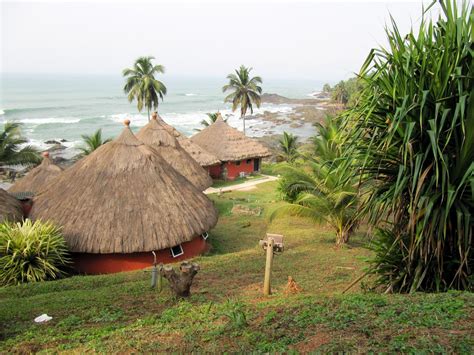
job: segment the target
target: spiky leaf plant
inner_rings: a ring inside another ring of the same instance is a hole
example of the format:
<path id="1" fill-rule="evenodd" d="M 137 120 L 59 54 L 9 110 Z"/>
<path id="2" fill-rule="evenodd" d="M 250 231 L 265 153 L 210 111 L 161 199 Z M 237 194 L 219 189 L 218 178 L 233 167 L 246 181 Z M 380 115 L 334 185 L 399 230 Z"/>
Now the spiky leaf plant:
<path id="1" fill-rule="evenodd" d="M 50 279 L 55 279 L 65 274 L 63 270 L 67 267 L 70 262 L 68 255 L 68 248 L 59 228 L 48 222 L 35 221 L 34 223 L 27 219 L 22 223 L 9 223 L 7 222 L 0 224 L 0 284 L 1 286 L 18 284 L 28 282 L 44 281 Z"/>
<path id="2" fill-rule="evenodd" d="M 349 158 L 359 157 L 361 169 L 362 189 L 368 196 L 365 208 L 372 222 L 379 226 L 373 270 L 380 285 L 396 292 L 435 291 L 472 288 L 474 192 L 474 109 L 473 78 L 474 74 L 472 33 L 474 19 L 472 6 L 466 3 L 457 8 L 455 1 L 440 1 L 442 13 L 435 23 L 423 17 L 419 28 L 403 36 L 392 19 L 392 29 L 386 29 L 389 47 L 371 51 L 359 75 L 366 84 L 357 105 L 346 113 L 350 135 L 351 148 L 346 152 Z"/>

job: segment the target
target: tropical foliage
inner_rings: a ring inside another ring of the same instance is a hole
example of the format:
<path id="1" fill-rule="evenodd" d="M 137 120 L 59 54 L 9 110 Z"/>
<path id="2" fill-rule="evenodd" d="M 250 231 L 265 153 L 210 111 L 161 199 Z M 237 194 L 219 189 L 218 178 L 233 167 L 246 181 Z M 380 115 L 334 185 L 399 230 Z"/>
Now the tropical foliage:
<path id="1" fill-rule="evenodd" d="M 17 123 L 5 122 L 4 129 L 0 134 L 0 165 L 15 165 L 19 164 L 24 165 L 29 165 L 38 163 L 42 160 L 39 153 L 36 149 L 29 145 L 25 145 L 28 141 L 21 135 L 21 125 Z"/>
<path id="2" fill-rule="evenodd" d="M 298 145 L 298 137 L 290 133 L 284 132 L 282 137 L 279 141 L 280 151 L 281 149 L 280 157 L 281 159 L 290 163 L 292 163 L 298 156 L 297 143 Z"/>
<path id="3" fill-rule="evenodd" d="M 209 126 L 216 121 L 219 116 L 219 112 L 214 112 L 216 113 L 206 113 L 206 114 L 208 117 L 208 119 L 204 119 L 200 122 L 202 126 L 207 127 Z M 227 119 L 223 119 L 224 122 L 227 122 Z"/>
<path id="4" fill-rule="evenodd" d="M 468 289 L 473 287 L 472 271 L 474 266 L 473 239 L 474 193 L 474 97 L 472 93 L 474 72 L 472 35 L 473 31 L 473 9 L 467 2 L 458 9 L 455 1 L 440 1 L 442 13 L 436 23 L 423 18 L 418 29 L 412 31 L 407 35 L 402 35 L 394 22 L 387 32 L 389 46 L 371 52 L 361 70 L 360 76 L 365 86 L 357 105 L 346 113 L 349 148 L 346 153 L 350 160 L 355 157 L 360 161 L 362 189 L 367 196 L 364 208 L 372 222 L 380 227 L 375 245 L 376 254 L 372 269 L 380 285 L 395 292 L 438 291 L 449 289 Z"/>
<path id="5" fill-rule="evenodd" d="M 147 57 L 139 57 L 135 62 L 133 68 L 127 68 L 123 70 L 123 75 L 126 79 L 126 83 L 124 87 L 124 92 L 128 95 L 127 97 L 129 102 L 136 100 L 138 109 L 141 113 L 143 107 L 146 107 L 148 112 L 148 120 L 150 120 L 150 109 L 157 109 L 159 103 L 159 99 L 163 100 L 164 95 L 166 95 L 167 90 L 164 84 L 155 78 L 155 75 L 166 72 L 164 66 L 152 64 L 155 57 L 149 56 Z"/>
<path id="6" fill-rule="evenodd" d="M 348 242 L 351 235 L 358 226 L 358 181 L 351 168 L 347 169 L 346 161 L 341 159 L 342 149 L 339 143 L 340 139 L 338 135 L 334 136 L 334 132 L 338 131 L 339 124 L 330 117 L 326 117 L 326 126 L 320 124 L 320 134 L 313 138 L 314 148 L 314 153 L 306 156 L 303 166 L 286 166 L 281 169 L 283 175 L 278 187 L 286 201 L 292 203 L 279 209 L 274 214 L 284 213 L 308 217 L 319 223 L 323 222 L 333 227 L 336 233 L 336 244 L 341 245 Z"/>
<path id="7" fill-rule="evenodd" d="M 68 255 L 68 250 L 64 239 L 61 234 L 60 229 L 48 222 L 37 221 L 33 223 L 29 220 L 26 220 L 22 223 L 11 224 L 7 222 L 0 224 L 0 271 L 0 285 L 11 285 L 30 282 L 44 281 L 50 279 L 55 279 L 64 275 L 64 269 L 70 262 Z"/>
<path id="8" fill-rule="evenodd" d="M 102 130 L 98 129 L 94 134 L 90 135 L 81 135 L 82 138 L 85 146 L 79 148 L 82 152 L 83 155 L 87 155 L 91 153 L 102 145 L 112 140 L 110 139 L 105 139 L 105 141 L 102 137 Z"/>
<path id="9" fill-rule="evenodd" d="M 245 135 L 245 116 L 249 109 L 252 115 L 253 113 L 254 104 L 257 108 L 260 107 L 262 90 L 260 84 L 262 84 L 262 80 L 260 76 L 250 77 L 250 73 L 253 68 L 248 68 L 242 65 L 238 70 L 235 70 L 235 74 L 232 73 L 227 76 L 229 83 L 222 87 L 223 92 L 231 91 L 229 95 L 225 97 L 224 102 L 232 102 L 232 111 L 236 111 L 240 106 L 241 116 L 243 120 L 243 130 Z"/>

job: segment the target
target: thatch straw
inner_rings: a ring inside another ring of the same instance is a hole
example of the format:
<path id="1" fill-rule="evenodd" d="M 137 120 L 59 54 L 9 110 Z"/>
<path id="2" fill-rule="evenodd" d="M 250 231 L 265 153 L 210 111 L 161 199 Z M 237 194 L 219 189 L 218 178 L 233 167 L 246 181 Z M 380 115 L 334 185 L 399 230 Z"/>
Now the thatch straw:
<path id="1" fill-rule="evenodd" d="M 145 252 L 167 248 L 189 241 L 212 228 L 217 223 L 217 213 L 211 201 L 165 161 L 156 150 L 138 140 L 127 125 L 118 138 L 103 145 L 62 173 L 48 187 L 36 196 L 31 213 L 32 219 L 50 220 L 63 228 L 63 232 L 69 247 L 74 252 L 97 253 L 122 253 Z"/>
<path id="2" fill-rule="evenodd" d="M 164 126 L 159 124 L 154 115 L 149 123 L 142 128 L 137 134 L 137 138 L 146 144 L 151 146 L 156 149 L 165 160 L 178 172 L 190 181 L 195 186 L 202 191 L 212 185 L 212 180 L 207 172 L 181 147 L 176 138 L 167 131 Z"/>
<path id="3" fill-rule="evenodd" d="M 219 114 L 219 116 L 215 122 L 190 138 L 192 141 L 216 156 L 222 161 L 236 161 L 244 159 L 266 157 L 271 155 L 270 151 L 256 140 L 246 137 L 243 133 L 228 125 Z"/>
<path id="4" fill-rule="evenodd" d="M 43 152 L 43 160 L 41 164 L 30 171 L 27 175 L 22 178 L 18 180 L 9 188 L 9 192 L 17 193 L 20 192 L 29 192 L 36 193 L 47 186 L 47 184 L 63 171 L 61 168 L 53 163 L 50 158 L 48 152 Z"/>
<path id="5" fill-rule="evenodd" d="M 14 222 L 21 221 L 23 217 L 23 213 L 21 203 L 14 197 L 10 195 L 4 190 L 0 188 L 0 222 L 9 221 Z"/>
<path id="6" fill-rule="evenodd" d="M 171 134 L 176 138 L 183 149 L 202 167 L 215 165 L 220 163 L 220 160 L 214 155 L 210 153 L 198 145 L 192 142 L 189 138 L 182 134 L 178 131 L 172 126 L 168 124 L 154 111 L 153 116 L 157 121 L 161 125 Z"/>

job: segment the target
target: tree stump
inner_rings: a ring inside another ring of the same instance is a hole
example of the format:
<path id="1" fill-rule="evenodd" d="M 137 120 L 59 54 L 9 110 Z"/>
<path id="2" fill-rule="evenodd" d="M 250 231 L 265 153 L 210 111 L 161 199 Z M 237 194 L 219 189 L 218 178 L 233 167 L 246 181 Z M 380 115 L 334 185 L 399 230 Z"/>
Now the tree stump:
<path id="1" fill-rule="evenodd" d="M 160 275 L 167 279 L 169 283 L 170 287 L 173 291 L 178 297 L 188 297 L 190 294 L 190 289 L 194 278 L 197 273 L 200 269 L 199 265 L 195 263 L 190 263 L 186 261 L 180 264 L 180 272 L 176 272 L 171 266 L 167 265 L 160 264 L 158 268 Z"/>

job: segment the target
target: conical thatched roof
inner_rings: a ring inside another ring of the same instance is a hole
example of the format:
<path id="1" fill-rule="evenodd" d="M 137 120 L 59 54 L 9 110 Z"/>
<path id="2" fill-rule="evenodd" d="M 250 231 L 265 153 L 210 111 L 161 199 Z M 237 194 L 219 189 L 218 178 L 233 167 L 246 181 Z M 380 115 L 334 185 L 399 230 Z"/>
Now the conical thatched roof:
<path id="1" fill-rule="evenodd" d="M 222 161 L 234 161 L 251 158 L 257 158 L 269 156 L 271 154 L 268 149 L 257 141 L 247 137 L 241 132 L 227 124 L 220 115 L 215 122 L 190 138 L 192 141 L 211 153 L 215 155 Z"/>
<path id="2" fill-rule="evenodd" d="M 207 172 L 181 147 L 176 138 L 165 129 L 164 126 L 159 124 L 154 116 L 147 125 L 146 125 L 137 133 L 137 138 L 146 144 L 151 146 L 156 149 L 165 160 L 178 172 L 186 178 L 201 191 L 212 185 L 212 180 Z"/>
<path id="3" fill-rule="evenodd" d="M 9 192 L 15 192 L 13 193 L 24 192 L 30 192 L 34 193 L 38 192 L 42 189 L 53 179 L 62 172 L 61 168 L 53 163 L 49 157 L 49 153 L 44 151 L 43 156 L 43 160 L 41 164 L 33 169 L 25 176 L 17 181 L 9 188 Z"/>
<path id="4" fill-rule="evenodd" d="M 72 252 L 100 253 L 121 253 L 146 252 L 171 247 L 190 240 L 212 228 L 217 223 L 217 213 L 211 201 L 165 161 L 156 150 L 138 140 L 128 126 L 130 121 L 126 121 L 127 126 L 118 138 L 111 142 L 105 144 L 75 164 L 55 179 L 54 183 L 37 195 L 31 213 L 32 219 L 50 220 L 63 227 L 63 233 Z"/>
<path id="5" fill-rule="evenodd" d="M 211 166 L 220 163 L 220 160 L 214 155 L 208 152 L 204 149 L 190 140 L 189 138 L 182 134 L 178 131 L 172 126 L 168 124 L 155 112 L 153 114 L 153 118 L 156 118 L 157 122 L 161 125 L 171 134 L 176 138 L 181 146 L 199 165 L 203 166 Z"/>
<path id="6" fill-rule="evenodd" d="M 17 199 L 10 195 L 4 190 L 0 188 L 0 222 L 8 221 L 15 222 L 20 221 L 23 217 L 23 213 L 21 203 Z"/>

